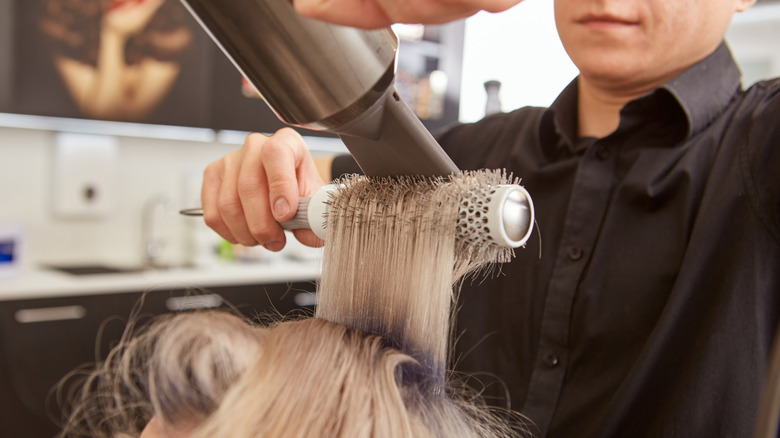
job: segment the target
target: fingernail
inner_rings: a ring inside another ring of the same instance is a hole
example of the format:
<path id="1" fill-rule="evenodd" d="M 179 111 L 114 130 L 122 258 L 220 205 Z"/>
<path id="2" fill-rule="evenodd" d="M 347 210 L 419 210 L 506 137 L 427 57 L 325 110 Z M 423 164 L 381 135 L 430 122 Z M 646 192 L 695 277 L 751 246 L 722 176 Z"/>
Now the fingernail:
<path id="1" fill-rule="evenodd" d="M 273 241 L 275 242 L 270 242 L 263 245 L 266 249 L 270 251 L 277 252 L 281 250 L 284 246 L 282 242 L 278 241 Z"/>
<path id="2" fill-rule="evenodd" d="M 274 203 L 273 210 L 274 208 L 274 216 L 277 218 L 281 218 L 288 214 L 290 207 L 286 199 L 282 198 L 278 198 Z"/>

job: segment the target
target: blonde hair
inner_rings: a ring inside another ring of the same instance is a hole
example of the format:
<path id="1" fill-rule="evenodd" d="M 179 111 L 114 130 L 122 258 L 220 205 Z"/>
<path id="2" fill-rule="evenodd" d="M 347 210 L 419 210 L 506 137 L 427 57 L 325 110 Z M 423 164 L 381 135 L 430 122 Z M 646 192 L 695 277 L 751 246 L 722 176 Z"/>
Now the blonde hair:
<path id="1" fill-rule="evenodd" d="M 505 180 L 506 176 L 495 173 L 468 173 L 449 180 L 347 178 L 341 181 L 341 189 L 332 197 L 327 219 L 327 240 L 316 317 L 261 327 L 253 326 L 234 316 L 215 311 L 191 313 L 164 318 L 140 335 L 129 339 L 109 357 L 101 371 L 89 377 L 86 394 L 98 393 L 97 405 L 111 407 L 109 415 L 88 407 L 75 412 L 62 434 L 69 437 L 96 426 L 107 434 L 85 433 L 89 436 L 136 435 L 153 414 L 164 429 L 173 430 L 184 425 L 196 425 L 190 437 L 388 437 L 515 437 L 524 426 L 515 413 L 488 409 L 473 392 L 466 391 L 445 371 L 454 285 L 464 274 L 484 266 L 487 262 L 508 257 L 507 250 L 466 245 L 455 238 L 460 199 L 474 187 Z M 141 408 L 126 409 L 129 403 L 137 403 Z"/>
<path id="2" fill-rule="evenodd" d="M 493 262 L 510 260 L 511 250 L 493 244 L 457 237 L 459 216 L 467 213 L 460 207 L 487 187 L 506 183 L 509 177 L 499 172 L 482 171 L 465 173 L 446 179 L 434 179 L 407 177 L 371 179 L 362 177 L 347 177 L 339 182 L 341 189 L 332 197 L 327 219 L 326 240 L 317 316 L 384 336 L 427 366 L 442 379 L 446 368 L 452 304 L 455 298 L 453 285 L 466 274 Z"/>
<path id="3" fill-rule="evenodd" d="M 258 341 L 260 333 L 237 316 L 220 311 L 162 315 L 149 324 L 137 328 L 131 324 L 116 347 L 112 349 L 107 358 L 92 371 L 85 373 L 77 371 L 65 377 L 57 388 L 57 397 L 65 418 L 60 436 L 113 437 L 123 435 L 138 436 L 155 413 L 164 424 L 188 423 L 202 421 L 217 408 L 229 386 L 256 360 L 262 349 Z M 64 393 L 74 386 L 77 390 Z"/>
<path id="4" fill-rule="evenodd" d="M 412 357 L 388 345 L 381 337 L 364 333 L 320 318 L 281 323 L 267 332 L 262 344 L 262 356 L 233 385 L 214 414 L 191 437 L 280 437 L 301 438 L 314 436 L 354 438 L 471 437 L 495 436 L 500 429 L 507 429 L 501 423 L 482 421 L 481 412 L 468 402 L 447 396 L 434 390 L 430 384 L 427 370 Z"/>

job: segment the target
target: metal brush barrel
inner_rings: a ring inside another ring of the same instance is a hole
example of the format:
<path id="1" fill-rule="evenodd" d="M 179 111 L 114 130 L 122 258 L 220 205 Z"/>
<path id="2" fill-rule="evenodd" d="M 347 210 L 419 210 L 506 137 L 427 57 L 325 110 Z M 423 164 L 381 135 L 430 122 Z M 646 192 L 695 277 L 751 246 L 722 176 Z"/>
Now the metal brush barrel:
<path id="1" fill-rule="evenodd" d="M 289 0 L 181 0 L 241 72 L 257 90 L 281 120 L 286 123 L 318 130 L 333 130 L 356 118 L 380 99 L 393 82 L 397 45 L 397 37 L 391 29 L 365 30 L 330 24 L 298 15 Z"/>

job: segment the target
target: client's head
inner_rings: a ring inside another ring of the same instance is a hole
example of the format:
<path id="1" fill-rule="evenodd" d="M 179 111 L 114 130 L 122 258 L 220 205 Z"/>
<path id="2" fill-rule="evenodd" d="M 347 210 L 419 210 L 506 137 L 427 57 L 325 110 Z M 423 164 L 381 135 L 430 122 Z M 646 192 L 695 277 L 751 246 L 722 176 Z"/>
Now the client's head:
<path id="1" fill-rule="evenodd" d="M 409 355 L 389 346 L 380 336 L 371 335 L 319 318 L 283 322 L 269 327 L 254 326 L 227 312 L 205 311 L 177 315 L 160 319 L 109 357 L 104 369 L 92 377 L 89 410 L 75 413 L 63 432 L 63 436 L 139 436 L 144 438 L 265 437 L 447 437 L 508 436 L 512 431 L 485 408 L 446 391 L 431 381 L 430 372 Z"/>

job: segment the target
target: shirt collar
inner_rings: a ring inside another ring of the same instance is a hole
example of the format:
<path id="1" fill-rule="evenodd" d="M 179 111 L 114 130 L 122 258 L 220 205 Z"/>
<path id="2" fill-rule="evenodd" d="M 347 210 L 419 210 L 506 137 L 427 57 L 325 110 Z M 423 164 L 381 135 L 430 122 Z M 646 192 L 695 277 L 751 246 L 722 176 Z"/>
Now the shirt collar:
<path id="1" fill-rule="evenodd" d="M 575 77 L 559 95 L 553 103 L 545 113 L 540 126 L 541 130 L 540 134 L 543 144 L 555 148 L 567 145 L 573 150 L 576 143 L 577 135 L 577 118 L 578 86 L 577 79 Z"/>
<path id="2" fill-rule="evenodd" d="M 673 97 L 673 101 L 685 116 L 688 128 L 685 137 L 690 138 L 703 130 L 720 114 L 724 111 L 736 92 L 741 89 L 740 73 L 729 49 L 724 42 L 710 55 L 656 90 L 629 103 L 627 107 L 637 105 L 641 101 L 665 94 L 659 90 L 665 90 Z M 578 89 L 576 77 L 561 93 L 546 112 L 542 122 L 540 135 L 545 143 L 554 147 L 565 144 L 575 153 L 577 148 L 577 113 Z"/>
<path id="3" fill-rule="evenodd" d="M 741 90 L 741 74 L 725 41 L 709 56 L 670 81 L 662 87 L 673 95 L 685 113 L 689 123 L 688 137 L 692 137 L 703 130 L 719 115 L 723 112 L 737 91 Z"/>

